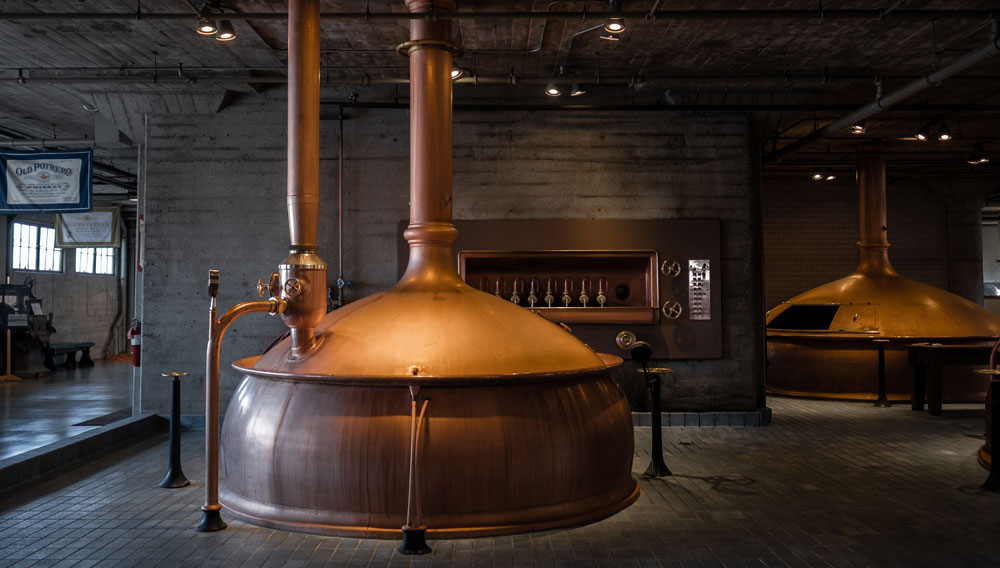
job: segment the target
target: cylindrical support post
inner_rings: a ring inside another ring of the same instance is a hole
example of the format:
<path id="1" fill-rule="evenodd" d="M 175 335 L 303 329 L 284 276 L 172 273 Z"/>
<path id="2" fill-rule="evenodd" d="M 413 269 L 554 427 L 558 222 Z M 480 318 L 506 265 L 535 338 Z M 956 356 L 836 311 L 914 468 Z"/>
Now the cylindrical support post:
<path id="1" fill-rule="evenodd" d="M 878 398 L 874 405 L 876 407 L 883 408 L 892 406 L 887 397 L 886 376 L 885 353 L 885 345 L 890 340 L 886 339 L 874 339 L 878 350 Z"/>
<path id="2" fill-rule="evenodd" d="M 181 443 L 180 423 L 181 419 L 180 404 L 180 377 L 189 375 L 185 372 L 170 372 L 161 374 L 165 377 L 171 377 L 171 411 L 169 431 L 169 453 L 168 470 L 164 478 L 158 486 L 162 488 L 178 488 L 190 485 L 190 481 L 185 476 L 181 467 Z"/>
<path id="3" fill-rule="evenodd" d="M 1000 421 L 997 417 L 1000 412 L 1000 383 L 1000 377 L 994 376 L 990 380 L 989 403 L 990 403 L 989 410 L 990 424 L 988 445 L 990 449 L 990 472 L 987 479 L 983 484 L 981 488 L 992 491 L 1000 491 L 1000 467 L 997 466 L 996 451 L 995 451 L 998 438 L 1000 438 Z"/>
<path id="4" fill-rule="evenodd" d="M 650 396 L 651 423 L 652 431 L 651 460 L 643 475 L 647 477 L 657 477 L 673 475 L 664 461 L 662 445 L 662 432 L 660 388 L 660 373 L 673 373 L 670 368 L 657 368 L 647 369 L 644 364 L 643 370 Z"/>

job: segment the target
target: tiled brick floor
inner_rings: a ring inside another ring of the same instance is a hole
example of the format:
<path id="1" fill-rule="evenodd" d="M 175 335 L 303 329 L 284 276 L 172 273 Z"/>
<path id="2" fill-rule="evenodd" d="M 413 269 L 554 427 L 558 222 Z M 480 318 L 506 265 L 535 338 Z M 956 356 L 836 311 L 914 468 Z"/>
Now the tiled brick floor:
<path id="1" fill-rule="evenodd" d="M 1000 566 L 1000 495 L 978 490 L 987 473 L 974 460 L 983 429 L 982 411 L 975 407 L 950 408 L 938 419 L 902 406 L 878 410 L 869 404 L 770 399 L 775 422 L 768 428 L 665 428 L 666 461 L 674 473 L 673 477 L 641 481 L 642 495 L 634 506 L 604 521 L 580 528 L 508 537 L 431 542 L 434 554 L 408 558 L 394 553 L 397 542 L 313 536 L 266 529 L 234 521 L 226 531 L 209 534 L 195 533 L 203 487 L 202 445 L 195 432 L 186 433 L 183 461 L 188 477 L 198 481 L 185 489 L 167 490 L 155 487 L 164 474 L 167 449 L 165 435 L 90 463 L 18 494 L 0 499 L 0 566 L 215 566 L 247 568 L 262 566 L 529 566 L 533 567 L 594 566 L 769 566 Z M 648 464 L 650 428 L 636 428 L 636 475 Z"/>

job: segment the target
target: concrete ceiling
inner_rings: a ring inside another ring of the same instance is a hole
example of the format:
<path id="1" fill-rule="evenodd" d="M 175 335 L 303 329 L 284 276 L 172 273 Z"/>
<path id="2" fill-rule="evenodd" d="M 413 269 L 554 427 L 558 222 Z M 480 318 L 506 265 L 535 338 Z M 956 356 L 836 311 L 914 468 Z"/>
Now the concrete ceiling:
<path id="1" fill-rule="evenodd" d="M 453 21 L 454 38 L 466 47 L 457 62 L 469 72 L 456 87 L 455 104 L 511 104 L 550 107 L 571 105 L 622 106 L 655 109 L 733 110 L 751 112 L 754 135 L 764 141 L 764 155 L 804 137 L 876 98 L 876 77 L 886 94 L 986 44 L 992 32 L 989 13 L 997 4 L 986 0 L 902 0 L 874 7 L 868 0 L 822 2 L 798 0 L 743 1 L 735 12 L 730 1 L 674 2 L 625 0 L 620 8 L 628 17 L 619 42 L 600 39 L 609 4 L 595 1 L 486 0 L 460 3 L 461 18 Z M 93 137 L 93 110 L 115 122 L 132 140 L 140 140 L 145 113 L 215 113 L 236 98 L 284 89 L 287 3 L 264 0 L 226 0 L 207 9 L 230 16 L 239 37 L 227 43 L 193 31 L 204 0 L 3 0 L 0 19 L 0 144 L 11 138 L 77 139 Z M 1000 151 L 1000 56 L 994 56 L 871 117 L 863 137 L 841 131 L 806 145 L 771 168 L 849 167 L 858 141 L 881 144 L 908 174 L 997 176 Z M 357 93 L 357 104 L 405 102 L 406 61 L 393 50 L 408 37 L 403 1 L 372 0 L 368 2 L 322 1 L 322 54 L 325 101 L 330 104 L 352 104 L 346 93 Z M 126 172 L 135 172 L 134 150 L 97 147 L 98 160 Z M 579 97 L 546 97 L 541 90 L 552 78 L 586 85 L 588 93 Z M 928 121 L 935 130 L 945 121 L 956 137 L 951 142 L 916 142 L 912 134 Z M 999 158 L 986 166 L 968 166 L 963 159 L 979 144 Z"/>

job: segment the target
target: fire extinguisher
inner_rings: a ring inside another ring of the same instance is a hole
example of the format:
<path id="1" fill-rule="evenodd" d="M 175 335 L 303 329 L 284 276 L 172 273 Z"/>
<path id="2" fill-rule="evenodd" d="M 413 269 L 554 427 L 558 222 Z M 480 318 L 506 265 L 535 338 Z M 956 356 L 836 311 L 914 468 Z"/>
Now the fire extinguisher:
<path id="1" fill-rule="evenodd" d="M 134 367 L 140 367 L 140 358 L 142 338 L 141 333 L 141 325 L 138 319 L 133 319 L 131 330 L 128 331 L 127 336 L 131 341 L 131 360 Z"/>

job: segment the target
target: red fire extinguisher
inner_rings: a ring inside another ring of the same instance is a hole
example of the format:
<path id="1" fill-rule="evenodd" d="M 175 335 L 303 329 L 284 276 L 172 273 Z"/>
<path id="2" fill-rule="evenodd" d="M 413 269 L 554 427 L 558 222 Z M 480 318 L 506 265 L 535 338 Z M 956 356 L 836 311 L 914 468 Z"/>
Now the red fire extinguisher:
<path id="1" fill-rule="evenodd" d="M 141 325 L 138 319 L 133 319 L 131 330 L 128 331 L 127 336 L 131 341 L 131 359 L 133 367 L 140 367 L 140 362 L 141 344 L 142 340 L 141 331 Z"/>

